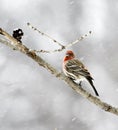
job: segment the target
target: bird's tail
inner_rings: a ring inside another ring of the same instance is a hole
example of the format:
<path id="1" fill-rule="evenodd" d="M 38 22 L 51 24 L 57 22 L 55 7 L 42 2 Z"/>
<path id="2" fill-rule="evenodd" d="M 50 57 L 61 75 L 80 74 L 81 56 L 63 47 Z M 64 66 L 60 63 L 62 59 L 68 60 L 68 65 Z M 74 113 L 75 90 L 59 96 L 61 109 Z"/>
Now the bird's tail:
<path id="1" fill-rule="evenodd" d="M 93 81 L 92 77 L 86 77 L 86 78 L 92 87 L 96 95 L 96 96 L 100 96 L 99 95 L 94 85 L 93 86 L 93 82 L 92 79 Z"/>

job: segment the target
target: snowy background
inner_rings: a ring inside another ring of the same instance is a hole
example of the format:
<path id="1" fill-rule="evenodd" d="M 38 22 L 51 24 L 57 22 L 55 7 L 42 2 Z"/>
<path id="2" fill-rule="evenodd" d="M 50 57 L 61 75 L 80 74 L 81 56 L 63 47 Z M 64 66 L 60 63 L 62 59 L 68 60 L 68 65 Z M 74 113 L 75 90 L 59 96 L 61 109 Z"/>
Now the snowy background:
<path id="1" fill-rule="evenodd" d="M 66 44 L 73 41 L 81 36 L 91 30 L 93 34 L 78 44 L 74 45 L 71 49 L 75 51 L 76 55 L 82 60 L 92 74 L 95 80 L 95 85 L 99 93 L 102 100 L 115 106 L 118 107 L 118 45 L 117 41 L 118 35 L 118 1 L 116 0 L 49 0 L 0 0 L 0 27 L 1 27 L 11 34 L 14 28 L 22 28 L 25 34 L 22 41 L 29 47 L 33 49 L 43 49 L 52 50 L 59 47 L 50 40 L 40 35 L 29 28 L 25 23 L 29 22 L 44 32 L 55 38 L 61 43 Z M 103 129 L 112 130 L 118 130 L 118 117 L 112 114 L 103 111 L 82 97 L 66 85 L 64 82 L 57 79 L 46 70 L 39 66 L 32 60 L 19 52 L 11 50 L 10 48 L 0 44 L 0 130 L 105 130 Z M 53 54 L 41 54 L 42 57 L 60 71 L 62 71 L 61 66 L 62 60 L 66 50 L 62 52 Z M 92 89 L 89 85 L 85 87 L 89 92 L 94 94 Z"/>

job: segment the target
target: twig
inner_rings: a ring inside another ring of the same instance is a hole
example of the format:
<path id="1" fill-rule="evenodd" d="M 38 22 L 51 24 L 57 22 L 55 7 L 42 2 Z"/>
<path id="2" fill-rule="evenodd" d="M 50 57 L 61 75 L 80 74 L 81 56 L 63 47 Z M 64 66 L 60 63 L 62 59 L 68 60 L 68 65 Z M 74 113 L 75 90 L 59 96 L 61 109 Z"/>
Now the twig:
<path id="1" fill-rule="evenodd" d="M 53 41 L 53 42 L 58 44 L 59 46 L 63 47 L 65 45 L 63 45 L 59 42 L 47 34 L 41 31 L 35 27 L 33 26 L 29 23 L 27 23 L 28 26 L 35 31 L 36 31 L 40 34 L 47 37 Z"/>
<path id="2" fill-rule="evenodd" d="M 92 33 L 93 32 L 89 31 L 88 34 L 86 34 L 82 36 L 78 39 L 70 43 L 65 46 L 66 48 L 70 47 L 79 42 L 86 38 L 86 37 Z"/>
<path id="3" fill-rule="evenodd" d="M 47 50 L 34 50 L 34 52 L 39 53 L 53 53 L 62 51 L 67 48 L 70 47 L 79 42 L 86 38 L 86 37 L 92 33 L 91 31 L 87 32 L 89 33 L 82 36 L 78 39 L 72 42 L 67 44 L 68 45 L 63 45 L 59 42 L 50 36 L 48 34 L 44 33 L 35 27 L 33 26 L 29 23 L 26 24 L 35 31 L 36 31 L 42 35 L 43 35 L 47 37 L 53 41 L 53 42 L 59 44 L 57 45 L 61 46 L 61 48 L 49 51 Z"/>
<path id="4" fill-rule="evenodd" d="M 53 67 L 44 60 L 33 51 L 32 51 L 27 47 L 24 45 L 23 45 L 19 42 L 6 32 L 4 30 L 0 29 L 0 34 L 4 35 L 5 37 L 11 41 L 9 44 L 12 42 L 18 51 L 22 52 L 23 53 L 31 58 L 41 66 L 46 69 L 56 77 L 60 79 L 66 81 L 64 82 L 68 84 L 68 86 L 69 86 L 78 93 L 80 94 L 91 102 L 95 104 L 100 108 L 106 111 L 114 114 L 118 116 L 118 108 L 116 108 L 102 101 L 98 98 L 92 95 L 83 89 L 84 88 L 78 87 L 78 85 L 76 84 L 70 79 L 61 73 L 59 72 Z M 4 45 L 4 41 L 3 43 L 1 39 L 1 41 Z M 6 43 L 5 45 L 7 45 Z"/>

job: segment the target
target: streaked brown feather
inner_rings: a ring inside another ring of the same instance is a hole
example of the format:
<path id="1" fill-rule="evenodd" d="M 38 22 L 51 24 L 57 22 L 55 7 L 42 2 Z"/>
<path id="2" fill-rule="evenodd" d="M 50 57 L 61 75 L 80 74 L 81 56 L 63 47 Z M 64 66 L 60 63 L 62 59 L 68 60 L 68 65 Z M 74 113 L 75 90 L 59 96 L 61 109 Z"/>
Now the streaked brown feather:
<path id="1" fill-rule="evenodd" d="M 70 59 L 72 60 L 68 60 L 65 65 L 66 70 L 70 73 L 73 73 L 76 77 L 77 75 L 77 77 L 81 75 L 82 76 L 87 77 L 91 77 L 91 79 L 93 79 L 88 71 L 85 67 L 82 62 L 77 59 Z"/>

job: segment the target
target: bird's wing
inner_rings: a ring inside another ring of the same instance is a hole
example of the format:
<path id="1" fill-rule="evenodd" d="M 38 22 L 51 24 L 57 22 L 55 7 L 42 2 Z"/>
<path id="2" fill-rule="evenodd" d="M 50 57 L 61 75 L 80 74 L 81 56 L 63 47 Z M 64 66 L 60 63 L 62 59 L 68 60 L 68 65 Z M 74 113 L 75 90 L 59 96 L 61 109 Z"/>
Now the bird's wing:
<path id="1" fill-rule="evenodd" d="M 72 78 L 75 79 L 79 78 L 79 76 L 82 76 L 86 78 L 91 85 L 94 90 L 95 93 L 98 97 L 99 95 L 94 85 L 92 79 L 93 81 L 93 79 L 88 71 L 85 67 L 82 62 L 81 62 L 77 59 L 71 59 L 73 60 L 68 60 L 65 65 L 68 75 Z"/>
<path id="2" fill-rule="evenodd" d="M 82 62 L 81 62 L 77 59 L 71 59 L 73 60 L 68 60 L 68 61 L 65 66 L 67 71 L 70 73 L 71 73 L 78 77 L 80 75 L 86 77 L 91 77 L 91 79 L 93 79 L 88 71 L 85 67 Z"/>

